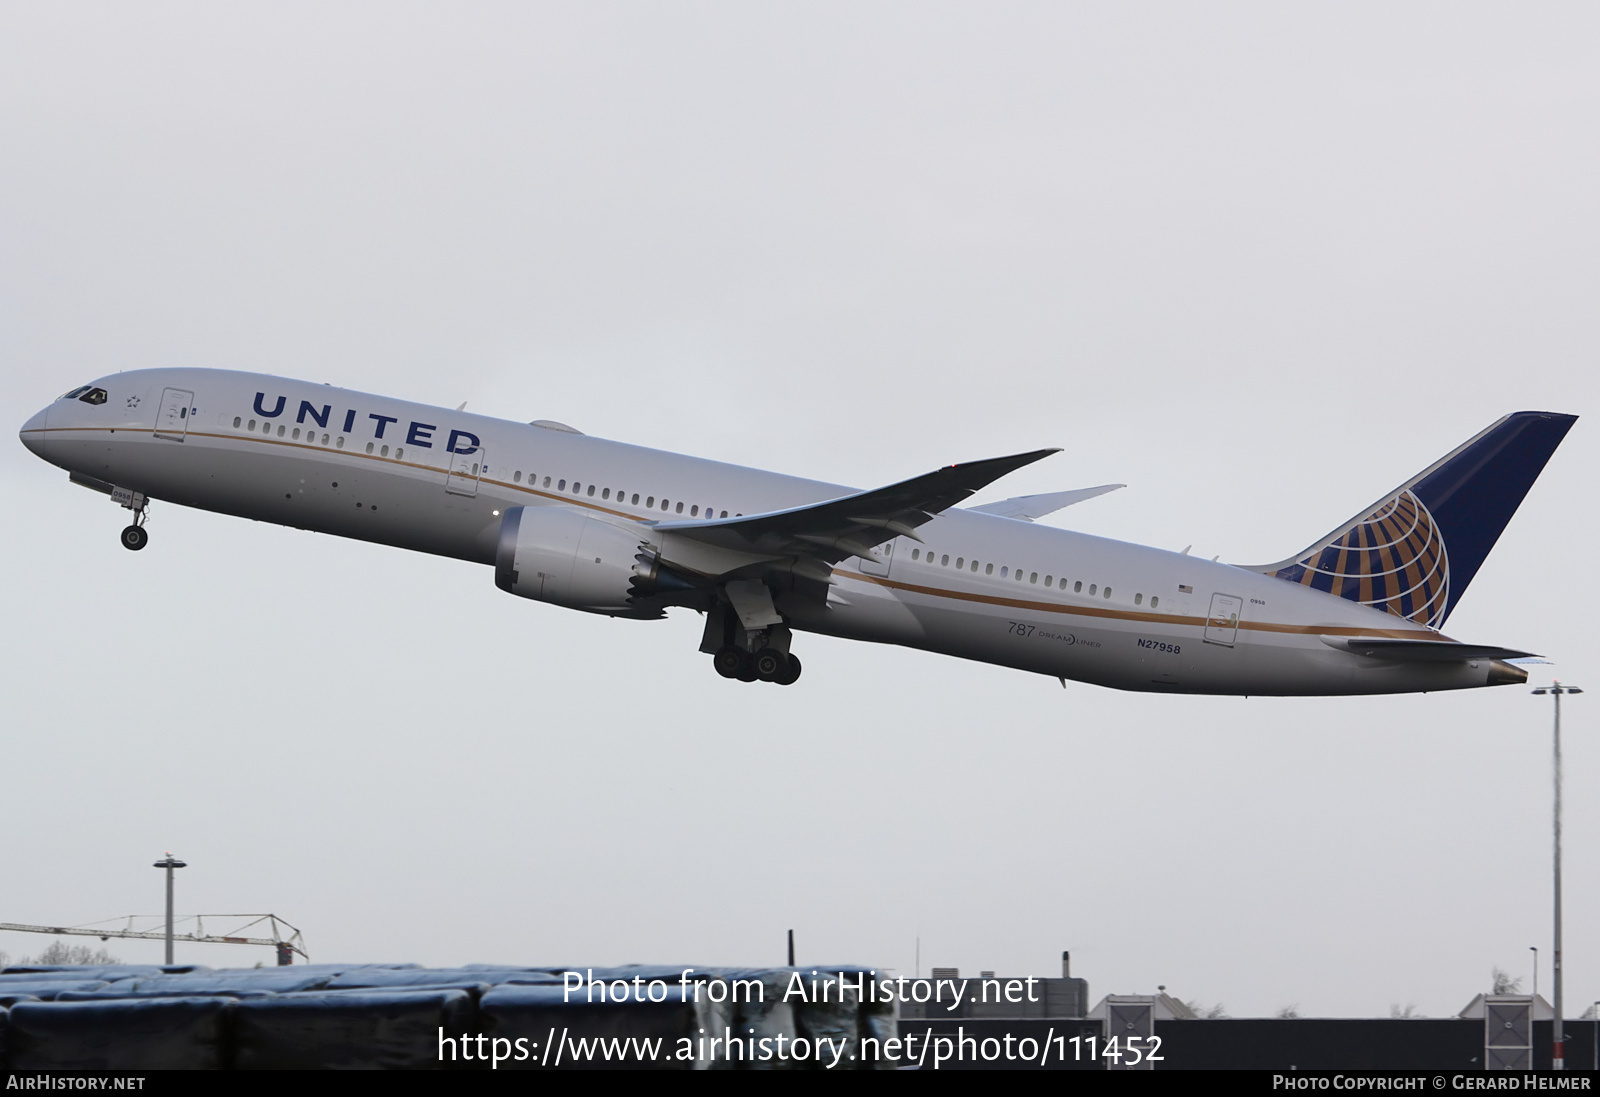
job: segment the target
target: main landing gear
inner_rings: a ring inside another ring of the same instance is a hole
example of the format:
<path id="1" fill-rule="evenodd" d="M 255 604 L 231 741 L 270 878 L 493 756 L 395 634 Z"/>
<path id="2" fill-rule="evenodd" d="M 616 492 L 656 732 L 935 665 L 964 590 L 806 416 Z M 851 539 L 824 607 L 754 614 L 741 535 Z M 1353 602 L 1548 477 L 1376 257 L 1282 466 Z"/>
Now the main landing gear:
<path id="1" fill-rule="evenodd" d="M 121 534 L 121 542 L 125 548 L 135 551 L 141 550 L 148 542 L 148 534 L 141 524 L 133 524 L 124 528 Z"/>
<path id="2" fill-rule="evenodd" d="M 755 653 L 745 652 L 731 646 L 720 648 L 713 656 L 714 667 L 722 677 L 748 682 L 763 681 L 788 686 L 798 680 L 802 669 L 800 661 L 796 656 L 768 648 Z"/>
<path id="3" fill-rule="evenodd" d="M 746 627 L 731 606 L 725 603 L 712 607 L 708 613 L 700 650 L 712 654 L 714 669 L 723 677 L 747 682 L 764 681 L 782 685 L 792 684 L 801 676 L 800 660 L 789 653 L 791 634 L 789 628 L 773 613 L 773 623 Z"/>

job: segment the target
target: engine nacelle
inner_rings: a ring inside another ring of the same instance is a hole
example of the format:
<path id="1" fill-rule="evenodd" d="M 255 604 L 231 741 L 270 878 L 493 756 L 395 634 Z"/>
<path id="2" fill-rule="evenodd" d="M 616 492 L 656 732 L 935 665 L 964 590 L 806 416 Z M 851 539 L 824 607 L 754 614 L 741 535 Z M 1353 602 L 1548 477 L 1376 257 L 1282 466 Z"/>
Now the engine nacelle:
<path id="1" fill-rule="evenodd" d="M 577 508 L 555 505 L 507 508 L 502 521 L 496 556 L 496 586 L 510 593 L 575 609 L 617 616 L 660 616 L 659 608 L 643 612 L 632 604 L 637 556 L 641 553 L 646 528 L 602 521 Z"/>

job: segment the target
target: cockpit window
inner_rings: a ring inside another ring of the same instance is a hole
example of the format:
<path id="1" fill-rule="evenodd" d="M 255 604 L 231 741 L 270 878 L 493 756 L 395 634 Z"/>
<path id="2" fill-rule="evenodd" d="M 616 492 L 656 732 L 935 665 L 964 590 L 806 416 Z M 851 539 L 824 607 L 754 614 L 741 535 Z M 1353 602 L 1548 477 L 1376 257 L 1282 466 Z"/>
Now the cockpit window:
<path id="1" fill-rule="evenodd" d="M 104 404 L 108 397 L 106 390 L 88 385 L 84 385 L 70 391 L 59 398 L 63 400 L 76 399 L 92 405 Z"/>

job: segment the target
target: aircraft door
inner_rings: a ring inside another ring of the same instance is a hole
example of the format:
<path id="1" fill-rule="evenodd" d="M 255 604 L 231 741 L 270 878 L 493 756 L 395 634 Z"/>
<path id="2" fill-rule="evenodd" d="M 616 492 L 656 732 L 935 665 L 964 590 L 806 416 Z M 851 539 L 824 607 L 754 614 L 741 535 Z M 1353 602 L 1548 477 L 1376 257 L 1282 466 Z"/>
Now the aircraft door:
<path id="1" fill-rule="evenodd" d="M 1210 612 L 1206 622 L 1204 637 L 1206 642 L 1230 647 L 1234 646 L 1243 599 L 1235 596 L 1215 592 L 1212 597 Z"/>
<path id="2" fill-rule="evenodd" d="M 485 468 L 483 462 L 486 451 L 480 445 L 468 453 L 451 453 L 450 465 L 446 481 L 446 493 L 475 498 L 478 489 L 480 477 Z"/>
<path id="3" fill-rule="evenodd" d="M 865 574 L 883 577 L 888 576 L 892 562 L 893 549 L 899 538 L 895 538 L 874 547 L 868 552 L 872 559 L 871 563 L 857 558 L 861 571 Z"/>
<path id="4" fill-rule="evenodd" d="M 193 410 L 193 392 L 171 388 L 165 388 L 157 415 L 154 433 L 155 438 L 181 442 L 185 440 L 189 418 Z"/>

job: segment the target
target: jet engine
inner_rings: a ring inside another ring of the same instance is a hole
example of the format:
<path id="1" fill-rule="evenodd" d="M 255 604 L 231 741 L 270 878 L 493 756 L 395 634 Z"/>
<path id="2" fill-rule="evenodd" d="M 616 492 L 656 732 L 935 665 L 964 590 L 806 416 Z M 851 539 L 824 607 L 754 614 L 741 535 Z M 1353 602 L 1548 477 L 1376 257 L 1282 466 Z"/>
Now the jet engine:
<path id="1" fill-rule="evenodd" d="M 660 617 L 660 608 L 634 605 L 634 597 L 641 592 L 636 580 L 640 555 L 652 555 L 646 542 L 648 528 L 630 522 L 601 520 L 578 508 L 555 505 L 508 508 L 503 516 L 496 554 L 496 585 L 511 594 L 581 610 L 616 616 Z"/>

